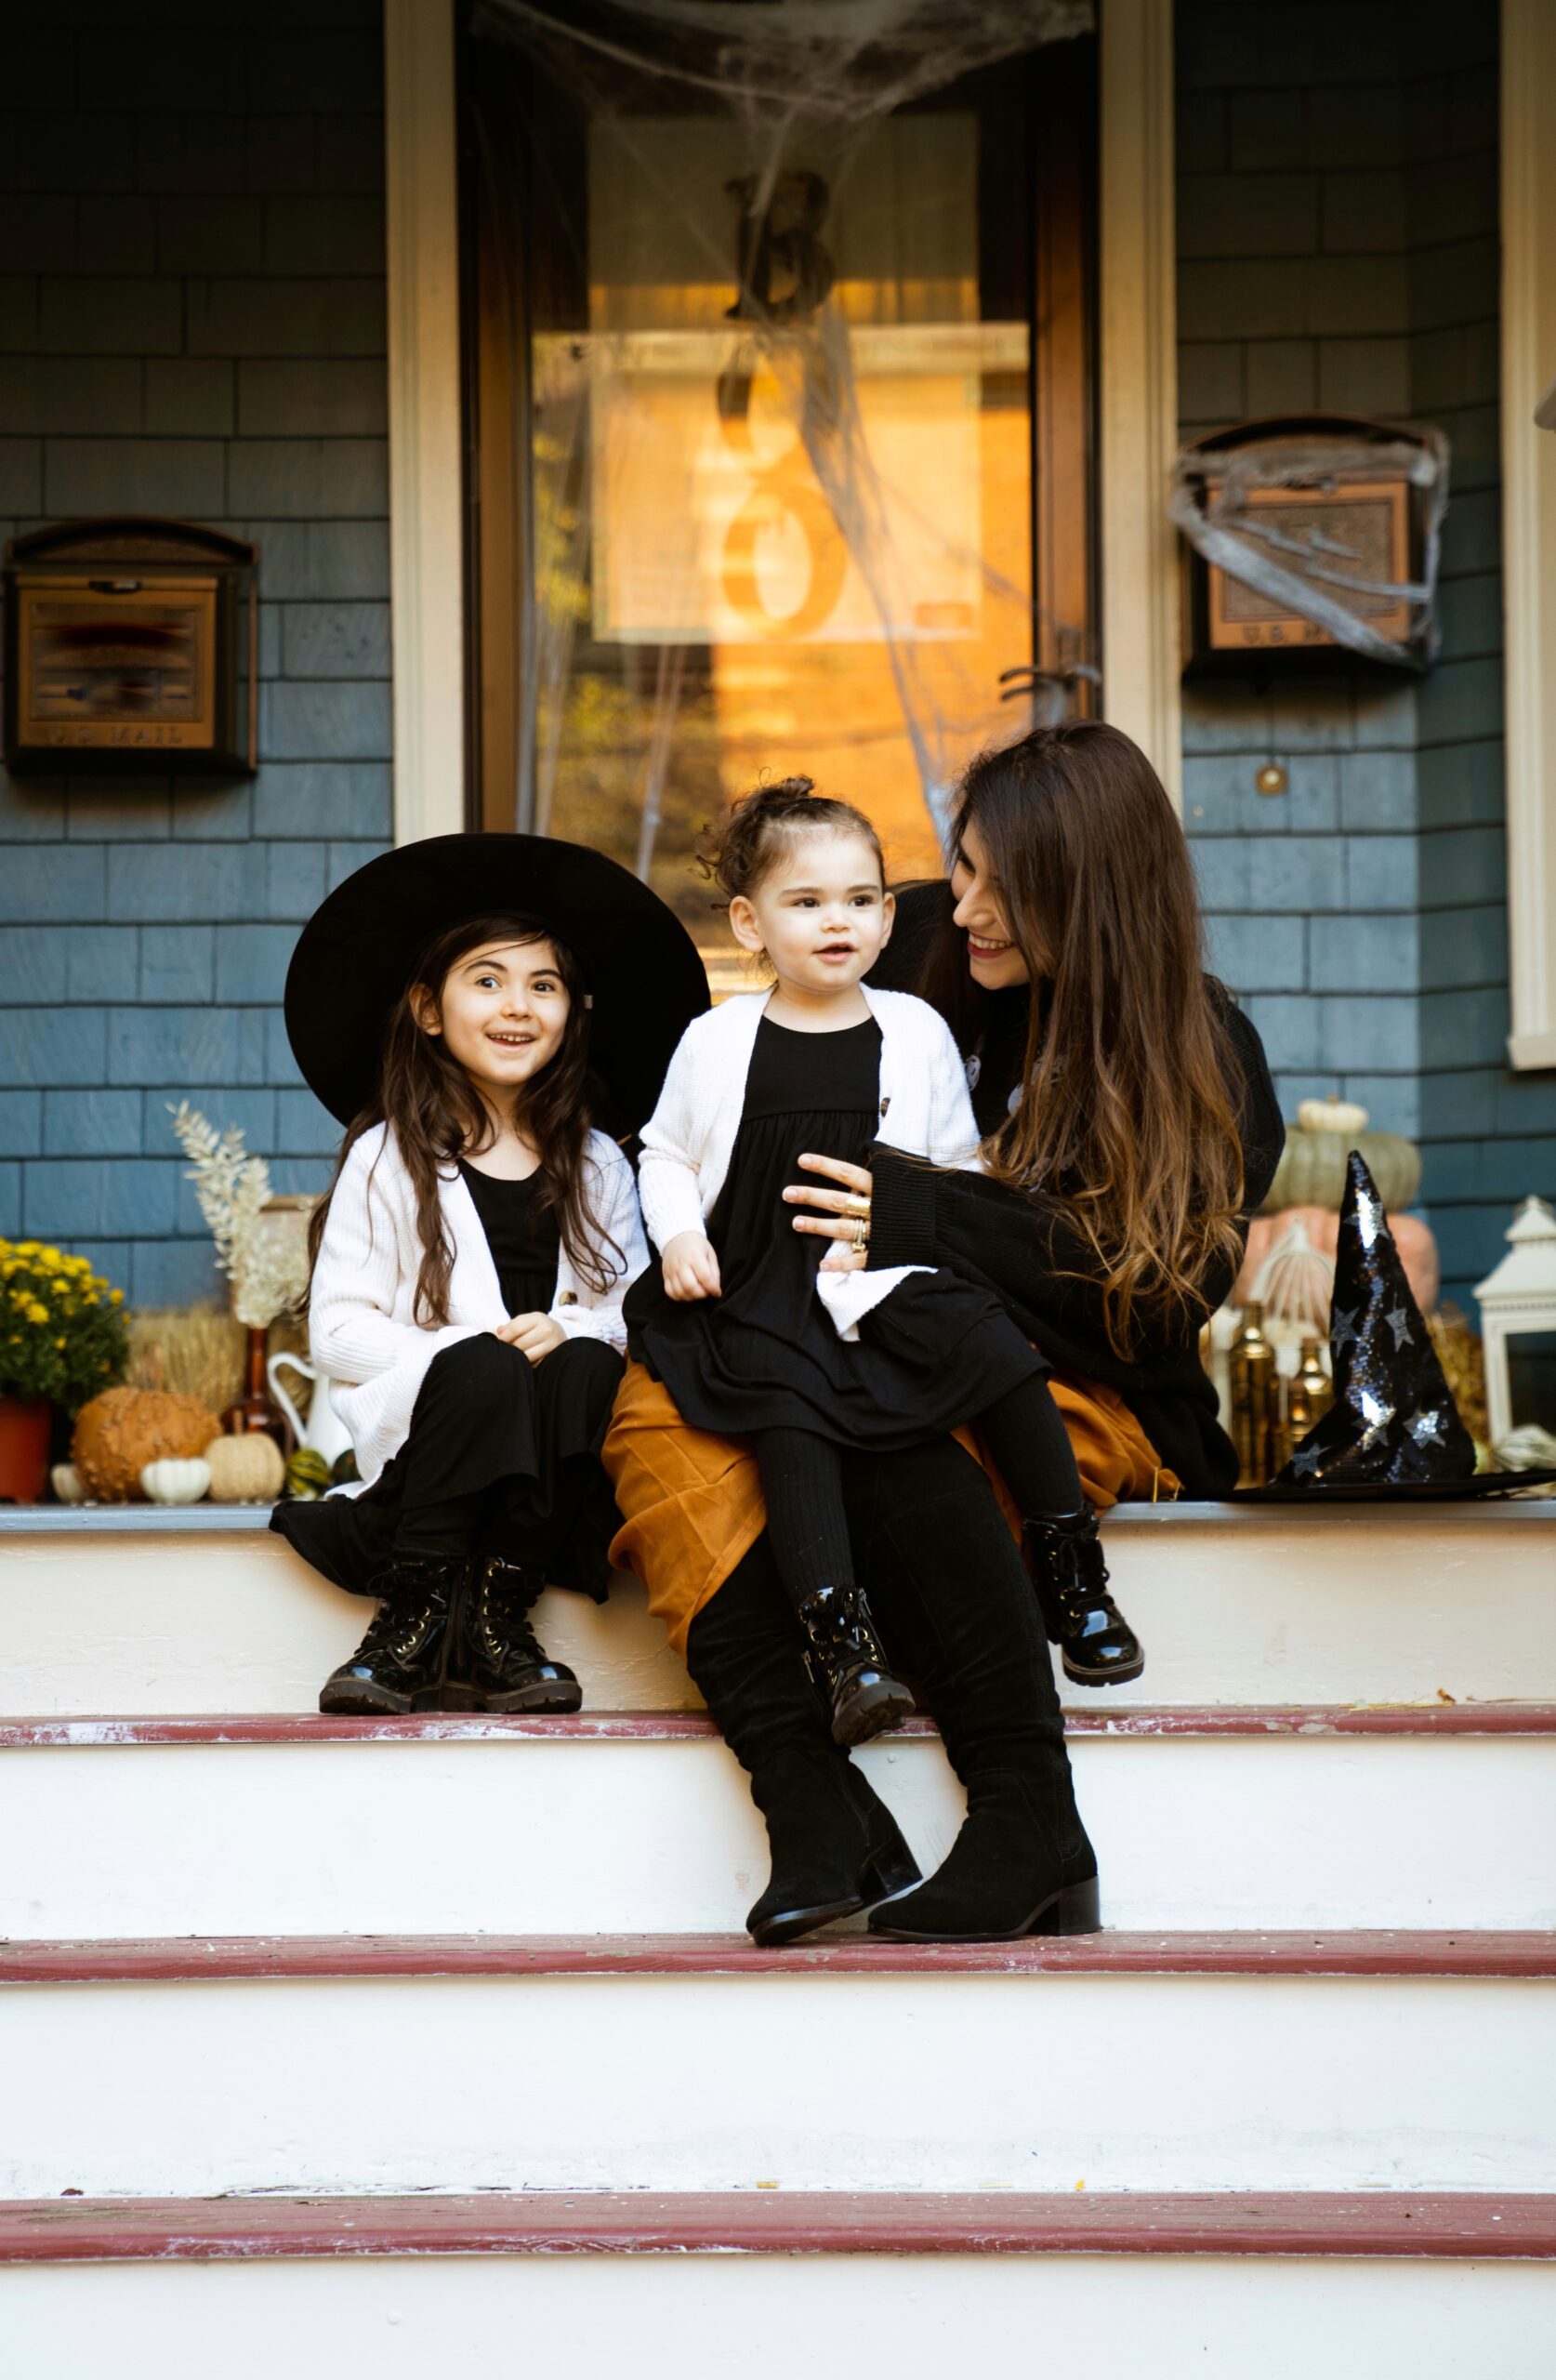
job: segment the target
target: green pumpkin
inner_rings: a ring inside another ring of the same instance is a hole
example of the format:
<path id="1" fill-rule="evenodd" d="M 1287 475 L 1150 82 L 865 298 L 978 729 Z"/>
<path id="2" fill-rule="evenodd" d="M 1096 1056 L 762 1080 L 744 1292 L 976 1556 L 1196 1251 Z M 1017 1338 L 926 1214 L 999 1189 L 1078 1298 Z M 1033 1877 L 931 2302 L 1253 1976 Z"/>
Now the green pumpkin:
<path id="1" fill-rule="evenodd" d="M 1396 1212 L 1409 1207 L 1419 1190 L 1422 1161 L 1417 1145 L 1401 1136 L 1374 1130 L 1356 1134 L 1293 1130 L 1288 1135 L 1281 1160 L 1260 1211 L 1268 1214 L 1300 1206 L 1313 1206 L 1335 1213 L 1340 1210 L 1345 1194 L 1347 1159 L 1352 1149 L 1359 1150 L 1372 1174 L 1386 1210 Z"/>
<path id="2" fill-rule="evenodd" d="M 331 1484 L 330 1467 L 323 1455 L 313 1448 L 304 1447 L 297 1450 L 288 1460 L 285 1469 L 284 1485 L 287 1495 L 297 1501 L 311 1501 L 320 1497 Z"/>

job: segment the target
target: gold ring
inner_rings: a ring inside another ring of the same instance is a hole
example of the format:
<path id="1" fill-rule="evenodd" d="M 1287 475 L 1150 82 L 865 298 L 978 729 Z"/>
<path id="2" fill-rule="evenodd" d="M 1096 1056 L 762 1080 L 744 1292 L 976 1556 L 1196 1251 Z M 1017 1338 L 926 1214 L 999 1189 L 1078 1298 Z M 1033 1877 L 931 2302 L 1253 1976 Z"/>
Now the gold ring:
<path id="1" fill-rule="evenodd" d="M 842 1200 L 841 1210 L 844 1214 L 857 1219 L 867 1220 L 870 1212 L 870 1199 L 857 1195 L 848 1195 Z"/>
<path id="2" fill-rule="evenodd" d="M 851 1242 L 853 1252 L 864 1253 L 867 1247 L 869 1236 L 869 1227 L 867 1216 L 860 1216 L 855 1222 Z"/>

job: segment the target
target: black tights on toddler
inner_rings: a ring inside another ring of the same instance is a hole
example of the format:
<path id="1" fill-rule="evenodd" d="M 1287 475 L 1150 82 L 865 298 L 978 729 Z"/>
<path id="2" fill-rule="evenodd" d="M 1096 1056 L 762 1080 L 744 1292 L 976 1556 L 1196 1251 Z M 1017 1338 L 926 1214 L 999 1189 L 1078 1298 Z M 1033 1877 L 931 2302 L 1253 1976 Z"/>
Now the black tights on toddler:
<path id="1" fill-rule="evenodd" d="M 843 1449 L 834 1442 L 804 1429 L 784 1428 L 758 1433 L 755 1441 L 776 1567 L 791 1602 L 798 1607 L 822 1590 L 856 1583 L 842 1488 Z M 973 1418 L 1022 1517 L 1075 1514 L 1083 1505 L 1084 1494 L 1066 1432 L 1043 1373 L 1034 1373 Z"/>

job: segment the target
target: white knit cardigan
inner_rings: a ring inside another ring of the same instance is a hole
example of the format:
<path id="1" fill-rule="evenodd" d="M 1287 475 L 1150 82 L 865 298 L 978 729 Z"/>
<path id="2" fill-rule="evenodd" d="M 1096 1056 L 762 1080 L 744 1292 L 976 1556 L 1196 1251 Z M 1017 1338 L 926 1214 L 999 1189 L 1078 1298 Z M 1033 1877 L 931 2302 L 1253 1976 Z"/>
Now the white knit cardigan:
<path id="1" fill-rule="evenodd" d="M 446 1325 L 433 1329 L 415 1322 L 413 1303 L 422 1254 L 414 1188 L 397 1144 L 384 1125 L 363 1134 L 347 1159 L 331 1204 L 310 1291 L 310 1342 L 313 1363 L 332 1382 L 332 1402 L 351 1434 L 363 1486 L 370 1485 L 405 1441 L 417 1395 L 431 1360 L 446 1347 L 508 1321 L 494 1261 L 469 1191 L 458 1170 L 440 1177 L 440 1199 L 454 1253 Z M 585 1154 L 585 1183 L 590 1212 L 625 1260 L 625 1268 L 602 1294 L 579 1276 L 562 1250 L 550 1315 L 568 1337 L 596 1337 L 620 1348 L 626 1342 L 621 1305 L 626 1289 L 649 1263 L 631 1166 L 613 1142 L 592 1131 Z"/>
<path id="2" fill-rule="evenodd" d="M 642 1131 L 638 1186 L 648 1233 L 661 1251 L 679 1232 L 703 1230 L 725 1181 L 744 1107 L 745 1087 L 758 1026 L 771 994 L 734 996 L 691 1024 L 679 1045 L 653 1117 Z M 860 987 L 881 1033 L 878 1109 L 882 1143 L 941 1166 L 966 1169 L 976 1164 L 978 1135 L 961 1057 L 944 1020 L 930 1006 L 909 994 Z M 842 1338 L 856 1338 L 858 1321 L 919 1265 L 871 1270 L 818 1272 L 818 1291 Z M 792 1228 L 792 1218 L 780 1207 L 771 1220 L 774 1232 Z"/>

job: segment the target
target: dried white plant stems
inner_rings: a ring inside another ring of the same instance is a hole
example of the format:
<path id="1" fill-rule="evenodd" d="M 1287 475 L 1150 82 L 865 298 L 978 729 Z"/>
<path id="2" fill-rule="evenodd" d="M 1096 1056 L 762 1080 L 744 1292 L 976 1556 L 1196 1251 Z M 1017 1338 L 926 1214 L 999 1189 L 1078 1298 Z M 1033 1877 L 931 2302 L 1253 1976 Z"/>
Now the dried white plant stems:
<path id="1" fill-rule="evenodd" d="M 268 1164 L 262 1157 L 246 1154 L 243 1131 L 233 1125 L 221 1133 L 185 1100 L 170 1109 L 175 1133 L 191 1163 L 190 1174 L 203 1216 L 214 1237 L 218 1266 L 233 1282 L 233 1315 L 244 1327 L 263 1329 L 300 1303 L 307 1288 L 306 1258 L 289 1236 L 265 1229 L 261 1218 L 271 1189 Z"/>

